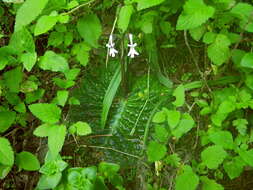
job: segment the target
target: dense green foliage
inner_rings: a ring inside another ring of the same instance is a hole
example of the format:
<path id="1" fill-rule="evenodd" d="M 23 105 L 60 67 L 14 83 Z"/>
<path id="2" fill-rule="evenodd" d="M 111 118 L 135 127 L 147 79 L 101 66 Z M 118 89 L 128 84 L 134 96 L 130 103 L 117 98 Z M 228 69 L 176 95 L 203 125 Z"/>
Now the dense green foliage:
<path id="1" fill-rule="evenodd" d="M 106 190 L 110 189 L 163 190 L 167 189 L 184 190 L 217 190 L 252 189 L 253 153 L 253 111 L 253 14 L 253 0 L 103 0 L 1 0 L 0 6 L 0 189 Z"/>

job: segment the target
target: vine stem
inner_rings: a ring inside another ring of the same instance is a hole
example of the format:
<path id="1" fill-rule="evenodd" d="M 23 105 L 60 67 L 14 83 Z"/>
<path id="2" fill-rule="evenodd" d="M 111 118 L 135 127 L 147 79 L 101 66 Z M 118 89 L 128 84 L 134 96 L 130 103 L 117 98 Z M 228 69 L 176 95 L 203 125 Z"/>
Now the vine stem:
<path id="1" fill-rule="evenodd" d="M 66 12 L 61 15 L 68 15 L 76 11 L 81 8 L 94 2 L 96 0 L 92 0 L 88 2 L 87 2 L 76 7 L 67 12 Z"/>
<path id="2" fill-rule="evenodd" d="M 200 69 L 200 68 L 196 59 L 194 56 L 193 52 L 189 44 L 187 36 L 187 32 L 188 31 L 184 30 L 184 35 L 185 43 L 192 57 L 194 63 L 201 77 L 204 82 L 210 93 L 212 93 L 212 92 L 208 84 L 207 83 L 206 79 L 205 79 L 204 75 Z"/>

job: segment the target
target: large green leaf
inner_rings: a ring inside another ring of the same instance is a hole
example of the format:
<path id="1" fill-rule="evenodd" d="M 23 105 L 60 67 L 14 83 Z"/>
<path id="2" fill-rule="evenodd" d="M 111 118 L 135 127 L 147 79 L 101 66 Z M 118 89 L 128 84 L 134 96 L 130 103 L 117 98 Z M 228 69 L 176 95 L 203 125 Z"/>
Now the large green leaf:
<path id="1" fill-rule="evenodd" d="M 232 134 L 228 131 L 219 131 L 217 132 L 213 132 L 209 134 L 209 138 L 214 144 L 222 146 L 225 149 L 233 149 L 233 138 Z"/>
<path id="2" fill-rule="evenodd" d="M 161 160 L 166 154 L 167 150 L 166 146 L 159 143 L 155 141 L 151 141 L 148 146 L 147 149 L 148 161 L 152 162 Z"/>
<path id="3" fill-rule="evenodd" d="M 231 43 L 229 39 L 226 35 L 222 34 L 218 34 L 216 37 L 215 41 L 209 46 L 207 52 L 208 50 L 208 56 L 214 64 L 218 65 L 222 65 L 224 63 L 229 59 L 230 55 L 230 51 L 229 47 Z"/>
<path id="4" fill-rule="evenodd" d="M 0 163 L 4 165 L 11 166 L 13 165 L 14 161 L 14 153 L 10 144 L 9 140 L 5 138 L 0 137 Z"/>
<path id="5" fill-rule="evenodd" d="M 243 170 L 245 163 L 239 156 L 234 158 L 232 159 L 234 160 L 227 162 L 226 161 L 223 165 L 223 167 L 225 171 L 231 180 L 235 178 L 240 176 L 243 171 Z"/>
<path id="6" fill-rule="evenodd" d="M 190 115 L 191 114 L 186 113 L 182 115 L 182 118 L 179 123 L 176 127 L 172 129 L 172 135 L 178 139 L 188 132 L 194 127 L 195 123 L 193 119 Z"/>
<path id="7" fill-rule="evenodd" d="M 140 10 L 146 9 L 151 7 L 156 6 L 160 4 L 166 0 L 139 0 L 138 3 L 137 8 L 138 12 Z"/>
<path id="8" fill-rule="evenodd" d="M 33 37 L 30 32 L 25 28 L 20 29 L 22 30 L 16 31 L 12 34 L 9 44 L 9 46 L 10 46 L 16 50 L 20 53 L 23 53 L 23 51 L 30 52 L 30 53 L 34 53 L 35 51 L 35 45 Z"/>
<path id="9" fill-rule="evenodd" d="M 62 173 L 56 173 L 56 174 L 48 176 L 47 175 L 43 175 L 41 176 L 37 185 L 37 188 L 40 189 L 46 190 L 47 189 L 53 189 L 57 186 L 61 179 L 62 175 Z"/>
<path id="10" fill-rule="evenodd" d="M 242 58 L 240 64 L 242 67 L 253 69 L 253 53 L 246 53 Z"/>
<path id="11" fill-rule="evenodd" d="M 55 53 L 55 52 L 48 50 L 41 59 L 39 63 L 40 68 L 42 68 L 44 70 L 48 70 L 56 72 L 64 72 L 68 70 L 69 68 L 68 63 L 66 59 L 60 55 Z"/>
<path id="12" fill-rule="evenodd" d="M 91 15 L 86 15 L 86 16 L 78 20 L 77 25 L 77 29 L 82 38 L 84 38 L 84 39 L 87 43 L 93 47 L 97 48 L 98 46 L 98 42 L 97 42 L 102 32 L 102 29 L 100 21 L 96 14 L 89 14 Z"/>
<path id="13" fill-rule="evenodd" d="M 200 179 L 202 183 L 202 190 L 224 190 L 223 186 L 215 182 L 217 181 L 213 180 L 212 180 L 205 176 L 202 176 Z"/>
<path id="14" fill-rule="evenodd" d="M 30 111 L 38 118 L 43 121 L 43 122 L 52 124 L 57 123 L 60 119 L 61 113 L 61 109 L 55 105 L 54 104 L 42 103 L 36 103 L 38 104 L 33 104 L 29 106 Z"/>
<path id="15" fill-rule="evenodd" d="M 185 165 L 184 167 L 183 165 L 183 173 L 180 174 L 176 177 L 175 190 L 195 190 L 197 187 L 199 183 L 199 177 L 193 172 L 191 167 L 189 165 Z"/>
<path id="16" fill-rule="evenodd" d="M 248 151 L 242 149 L 241 148 L 238 152 L 243 161 L 249 165 L 249 166 L 253 167 L 253 149 L 252 149 Z"/>
<path id="17" fill-rule="evenodd" d="M 177 27 L 176 25 L 177 30 L 183 30 L 192 29 L 197 27 L 204 23 L 210 18 L 212 17 L 215 11 L 214 7 L 208 6 L 202 1 L 204 0 L 189 0 L 185 3 L 183 11 L 180 15 L 177 22 Z"/>
<path id="18" fill-rule="evenodd" d="M 122 32 L 125 32 L 127 30 L 131 17 L 133 10 L 133 6 L 131 5 L 126 5 L 122 7 L 119 14 L 118 24 L 118 28 L 121 29 Z"/>
<path id="19" fill-rule="evenodd" d="M 19 92 L 20 84 L 22 81 L 23 76 L 23 72 L 21 71 L 21 67 L 18 67 L 16 68 L 6 72 L 3 74 L 4 80 L 6 87 L 10 90 L 8 91 L 13 92 L 18 93 Z"/>
<path id="20" fill-rule="evenodd" d="M 17 154 L 16 159 L 16 164 L 17 164 L 19 168 L 29 171 L 34 171 L 39 170 L 40 166 L 40 164 L 36 156 L 29 152 L 24 151 L 22 152 Z"/>
<path id="21" fill-rule="evenodd" d="M 168 124 L 172 130 L 173 129 L 178 125 L 178 124 L 180 120 L 181 114 L 179 111 L 173 110 L 167 110 L 166 112 Z"/>
<path id="22" fill-rule="evenodd" d="M 241 2 L 235 5 L 231 11 L 232 14 L 236 17 L 240 19 L 240 23 L 239 24 L 241 28 L 241 29 L 245 30 L 249 32 L 253 32 L 253 25 L 252 20 L 253 8 L 252 4 L 246 3 L 241 3 Z"/>
<path id="23" fill-rule="evenodd" d="M 25 69 L 30 72 L 35 64 L 37 60 L 37 54 L 36 52 L 32 53 L 29 52 L 27 53 L 22 54 L 21 58 L 21 62 L 22 62 Z"/>
<path id="24" fill-rule="evenodd" d="M 16 31 L 20 30 L 24 26 L 28 25 L 29 24 L 34 20 L 36 19 L 39 14 L 40 16 L 40 14 L 46 5 L 47 5 L 48 1 L 49 0 L 26 0 L 23 4 L 18 10 L 16 15 L 15 30 Z"/>
<path id="25" fill-rule="evenodd" d="M 16 113 L 11 111 L 0 111 L 0 133 L 2 133 L 6 131 L 14 122 L 16 117 Z"/>
<path id="26" fill-rule="evenodd" d="M 54 27 L 55 24 L 57 23 L 58 19 L 57 15 L 53 16 L 55 15 L 45 15 L 41 17 L 38 20 L 37 24 L 35 26 L 34 35 L 37 36 L 41 34 L 45 33 Z"/>
<path id="27" fill-rule="evenodd" d="M 56 158 L 58 154 L 61 150 L 64 143 L 65 138 L 66 134 L 66 126 L 64 125 L 53 125 L 50 129 L 48 136 L 48 145 L 50 153 L 53 158 Z"/>
<path id="28" fill-rule="evenodd" d="M 201 158 L 204 164 L 210 169 L 217 169 L 219 166 L 223 161 L 227 155 L 226 151 L 220 146 L 216 145 L 214 145 L 206 148 L 201 154 Z"/>

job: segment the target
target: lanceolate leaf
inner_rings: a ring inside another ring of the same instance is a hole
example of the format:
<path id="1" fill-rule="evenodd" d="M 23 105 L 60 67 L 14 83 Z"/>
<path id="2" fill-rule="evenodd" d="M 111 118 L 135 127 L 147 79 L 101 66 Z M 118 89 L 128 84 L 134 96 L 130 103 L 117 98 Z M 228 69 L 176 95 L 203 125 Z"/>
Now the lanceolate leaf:
<path id="1" fill-rule="evenodd" d="M 192 29 L 197 27 L 204 23 L 210 18 L 212 17 L 215 11 L 214 7 L 208 6 L 202 1 L 204 0 L 189 0 L 185 3 L 183 11 L 179 17 L 177 23 L 177 30 L 183 30 Z"/>
<path id="2" fill-rule="evenodd" d="M 14 162 L 14 153 L 10 144 L 9 140 L 5 138 L 0 137 L 0 164 L 6 165 L 8 166 L 12 166 Z"/>
<path id="3" fill-rule="evenodd" d="M 49 0 L 26 0 L 20 8 L 18 9 L 16 17 L 15 27 L 15 31 L 22 29 L 22 27 L 27 25 L 31 23 L 32 21 L 36 19 L 39 14 L 40 16 L 40 14 L 46 5 L 47 5 L 48 1 Z"/>
<path id="4" fill-rule="evenodd" d="M 107 120 L 107 115 L 108 117 L 109 110 L 113 101 L 114 96 L 115 96 L 121 81 L 121 73 L 120 71 L 121 65 L 119 65 L 109 85 L 105 95 L 104 98 L 103 102 L 103 106 L 101 118 L 101 127 L 104 128 Z"/>
<path id="5" fill-rule="evenodd" d="M 66 134 L 66 126 L 64 125 L 53 125 L 50 129 L 48 136 L 48 146 L 50 151 L 53 158 L 56 158 L 58 154 L 61 150 L 64 143 L 65 138 Z"/>

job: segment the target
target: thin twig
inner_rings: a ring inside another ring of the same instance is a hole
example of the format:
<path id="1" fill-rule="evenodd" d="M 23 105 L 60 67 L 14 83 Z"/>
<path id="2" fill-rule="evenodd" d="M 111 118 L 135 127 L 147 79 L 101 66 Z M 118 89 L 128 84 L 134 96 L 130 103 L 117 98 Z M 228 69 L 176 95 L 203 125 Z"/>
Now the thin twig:
<path id="1" fill-rule="evenodd" d="M 208 84 L 207 83 L 206 79 L 205 79 L 204 75 L 200 69 L 199 64 L 198 66 L 198 61 L 196 59 L 190 46 L 188 40 L 187 36 L 187 32 L 188 31 L 184 30 L 184 35 L 185 43 L 192 57 L 194 63 L 201 77 L 204 82 L 210 93 L 212 93 L 212 92 Z"/>
<path id="2" fill-rule="evenodd" d="M 66 12 L 61 15 L 68 15 L 76 11 L 81 8 L 94 2 L 96 0 L 92 0 L 88 2 L 87 2 L 76 7 L 67 12 Z"/>
<path id="3" fill-rule="evenodd" d="M 122 154 L 132 157 L 136 158 L 140 160 L 142 159 L 138 156 L 124 152 L 110 147 L 97 146 L 91 145 L 80 145 L 79 147 L 89 148 L 93 148 L 104 149 L 109 150 L 120 153 L 121 154 Z"/>

